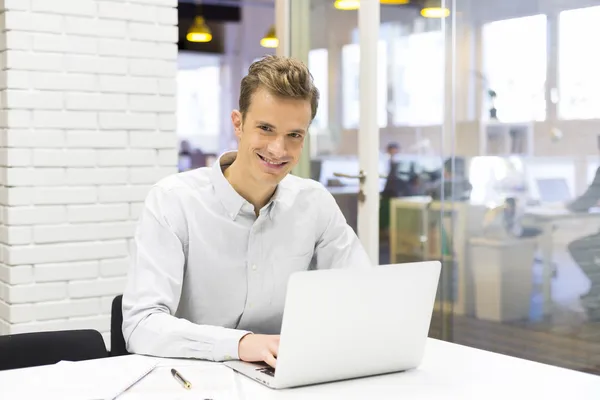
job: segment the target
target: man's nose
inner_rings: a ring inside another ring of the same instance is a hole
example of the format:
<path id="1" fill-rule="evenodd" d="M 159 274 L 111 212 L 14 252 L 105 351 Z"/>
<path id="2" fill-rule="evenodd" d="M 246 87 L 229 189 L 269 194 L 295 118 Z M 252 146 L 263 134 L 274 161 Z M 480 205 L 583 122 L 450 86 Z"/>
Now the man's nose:
<path id="1" fill-rule="evenodd" d="M 271 154 L 275 157 L 281 157 L 285 155 L 285 143 L 284 138 L 281 137 L 277 137 L 272 140 L 269 144 L 268 149 Z"/>

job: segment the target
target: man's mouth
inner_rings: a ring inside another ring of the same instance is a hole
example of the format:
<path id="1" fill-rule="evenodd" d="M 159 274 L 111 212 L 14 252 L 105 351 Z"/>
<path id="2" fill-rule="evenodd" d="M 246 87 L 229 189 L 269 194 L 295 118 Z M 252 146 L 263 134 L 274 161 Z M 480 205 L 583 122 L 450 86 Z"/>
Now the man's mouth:
<path id="1" fill-rule="evenodd" d="M 287 162 L 275 161 L 262 156 L 259 154 L 257 154 L 260 159 L 264 162 L 270 166 L 277 167 L 281 167 L 286 164 L 287 164 Z"/>

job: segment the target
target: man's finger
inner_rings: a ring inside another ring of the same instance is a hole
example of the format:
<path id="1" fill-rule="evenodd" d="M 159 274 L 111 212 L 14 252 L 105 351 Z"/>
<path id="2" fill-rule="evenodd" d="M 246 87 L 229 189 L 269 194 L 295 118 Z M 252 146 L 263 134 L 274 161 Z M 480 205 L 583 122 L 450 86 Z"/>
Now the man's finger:
<path id="1" fill-rule="evenodd" d="M 276 366 L 276 359 L 272 353 L 271 355 L 271 352 L 267 350 L 264 354 L 264 358 L 263 361 L 273 368 L 277 367 Z"/>
<path id="2" fill-rule="evenodd" d="M 276 358 L 278 357 L 278 351 L 279 345 L 278 341 L 272 341 L 268 343 L 268 348 L 272 355 Z"/>

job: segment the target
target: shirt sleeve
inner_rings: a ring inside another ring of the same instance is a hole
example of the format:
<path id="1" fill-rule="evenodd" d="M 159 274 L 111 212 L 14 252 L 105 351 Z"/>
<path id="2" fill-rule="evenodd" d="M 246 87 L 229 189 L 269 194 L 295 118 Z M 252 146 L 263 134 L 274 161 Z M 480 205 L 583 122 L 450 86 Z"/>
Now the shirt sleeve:
<path id="1" fill-rule="evenodd" d="M 373 266 L 373 264 L 353 229 L 348 225 L 344 216 L 332 194 L 323 187 L 321 191 L 319 226 L 321 234 L 320 234 L 316 244 L 316 255 L 317 269 L 350 268 L 367 268 Z"/>
<path id="2" fill-rule="evenodd" d="M 187 228 L 186 221 L 176 198 L 171 192 L 159 187 L 153 187 L 148 195 L 136 229 L 127 284 L 123 297 L 123 332 L 128 352 L 162 357 L 193 358 L 220 361 L 239 358 L 238 345 L 241 338 L 251 332 L 214 326 L 199 325 L 175 316 L 181 296 L 186 258 L 187 238 Z"/>
<path id="3" fill-rule="evenodd" d="M 587 212 L 592 207 L 599 205 L 600 197 L 600 166 L 596 172 L 595 176 L 591 184 L 584 193 L 567 205 L 568 209 L 574 212 Z"/>

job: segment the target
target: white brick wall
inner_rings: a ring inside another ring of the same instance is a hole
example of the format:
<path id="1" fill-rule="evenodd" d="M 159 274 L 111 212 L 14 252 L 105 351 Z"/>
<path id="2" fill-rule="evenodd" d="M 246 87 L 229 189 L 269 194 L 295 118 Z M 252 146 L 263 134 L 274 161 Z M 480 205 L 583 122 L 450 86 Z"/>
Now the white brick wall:
<path id="1" fill-rule="evenodd" d="M 0 334 L 41 330 L 94 328 L 108 337 L 111 300 L 122 292 L 128 265 L 128 252 L 136 220 L 149 187 L 159 179 L 176 171 L 175 94 L 177 23 L 177 0 L 0 0 L 0 22 L 5 34 L 0 50 L 0 240 Z"/>

